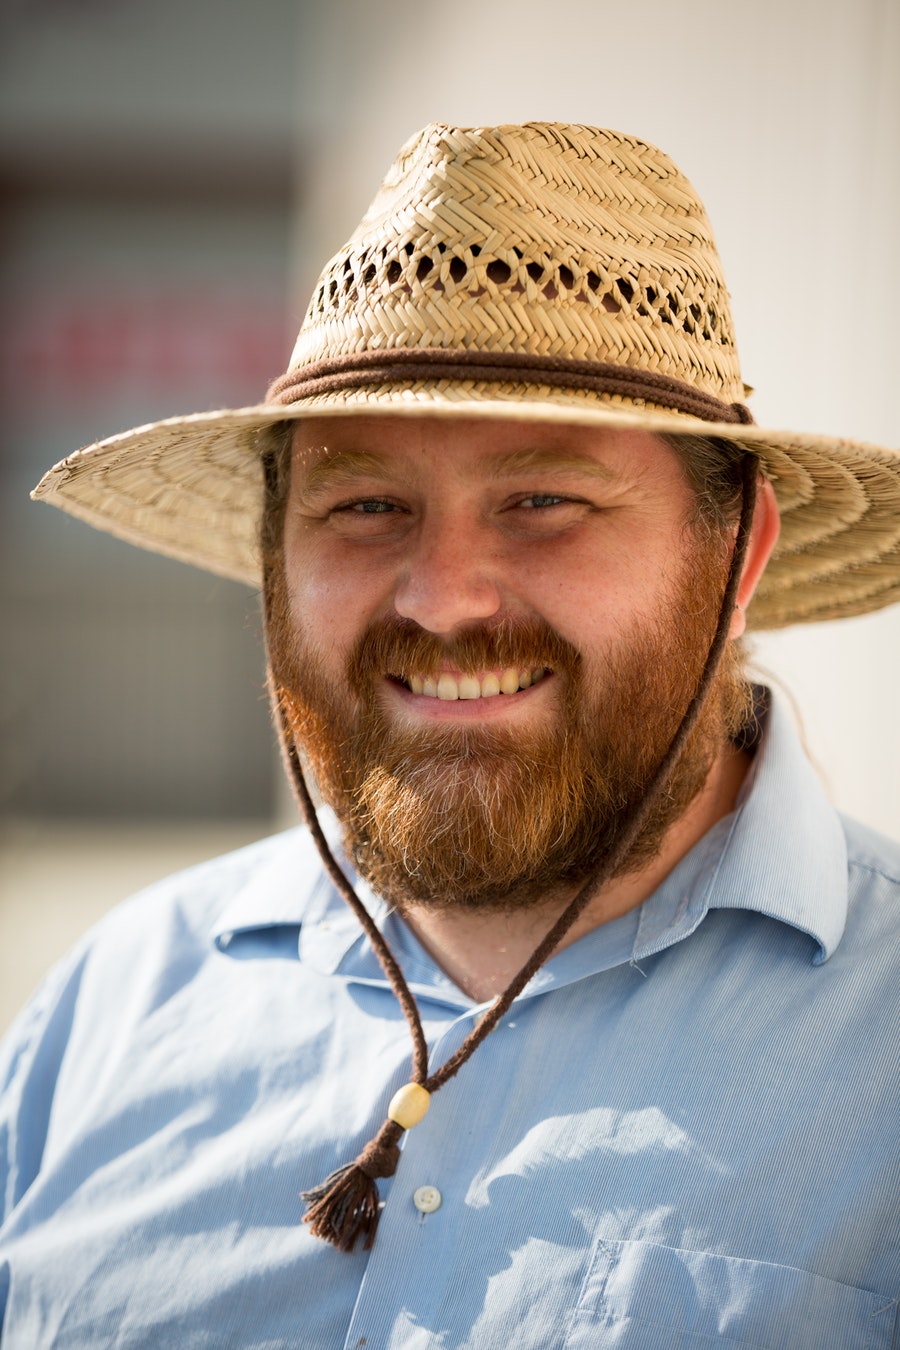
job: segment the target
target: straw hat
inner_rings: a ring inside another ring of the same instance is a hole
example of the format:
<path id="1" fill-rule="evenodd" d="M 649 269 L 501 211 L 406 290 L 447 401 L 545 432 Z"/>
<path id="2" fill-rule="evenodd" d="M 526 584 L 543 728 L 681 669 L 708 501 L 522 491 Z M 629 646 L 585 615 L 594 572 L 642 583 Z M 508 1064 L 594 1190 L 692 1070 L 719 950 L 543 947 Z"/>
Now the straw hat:
<path id="1" fill-rule="evenodd" d="M 723 436 L 757 453 L 775 488 L 783 517 L 782 538 L 751 606 L 750 621 L 757 629 L 867 612 L 900 598 L 900 453 L 845 440 L 756 428 L 746 410 L 728 299 L 709 222 L 695 191 L 669 158 L 635 137 L 576 125 L 533 123 L 475 130 L 431 124 L 404 146 L 355 234 L 326 268 L 315 289 L 288 368 L 259 406 L 171 418 L 99 442 L 66 458 L 47 474 L 32 494 L 127 540 L 257 586 L 261 579 L 256 536 L 263 490 L 259 455 L 265 427 L 310 415 L 402 414 L 501 418 Z"/>

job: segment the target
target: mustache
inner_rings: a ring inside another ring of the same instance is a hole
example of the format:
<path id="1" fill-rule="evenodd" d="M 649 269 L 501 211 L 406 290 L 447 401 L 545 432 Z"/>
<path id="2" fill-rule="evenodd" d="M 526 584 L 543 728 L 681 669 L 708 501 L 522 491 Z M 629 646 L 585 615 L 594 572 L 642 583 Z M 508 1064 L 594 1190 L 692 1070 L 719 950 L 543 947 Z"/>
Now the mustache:
<path id="1" fill-rule="evenodd" d="M 413 621 L 399 616 L 388 616 L 369 625 L 353 648 L 347 667 L 350 684 L 358 692 L 368 689 L 373 676 L 388 675 L 408 682 L 412 676 L 426 674 L 448 667 L 467 673 L 514 666 L 529 668 L 541 667 L 575 677 L 581 664 L 578 650 L 544 621 L 534 617 L 505 618 L 495 623 L 472 626 L 446 638 L 423 629 Z"/>

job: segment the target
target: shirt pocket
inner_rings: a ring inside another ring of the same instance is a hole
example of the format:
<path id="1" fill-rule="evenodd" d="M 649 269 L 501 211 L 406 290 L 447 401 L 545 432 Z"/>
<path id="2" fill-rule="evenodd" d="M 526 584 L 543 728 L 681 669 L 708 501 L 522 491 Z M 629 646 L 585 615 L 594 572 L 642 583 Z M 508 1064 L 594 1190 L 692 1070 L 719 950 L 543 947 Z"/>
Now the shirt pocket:
<path id="1" fill-rule="evenodd" d="M 890 1350 L 898 1312 L 898 1301 L 782 1265 L 676 1249 L 635 1241 L 599 1241 L 564 1343 L 564 1350 L 699 1350 L 720 1345 L 755 1350 Z"/>

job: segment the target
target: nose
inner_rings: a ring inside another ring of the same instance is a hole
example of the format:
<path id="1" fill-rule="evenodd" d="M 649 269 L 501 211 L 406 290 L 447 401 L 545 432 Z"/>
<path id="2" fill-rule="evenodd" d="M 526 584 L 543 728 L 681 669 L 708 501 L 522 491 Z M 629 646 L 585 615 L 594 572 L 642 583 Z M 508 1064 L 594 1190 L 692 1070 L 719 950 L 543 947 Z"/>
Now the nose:
<path id="1" fill-rule="evenodd" d="M 423 522 L 405 563 L 394 593 L 394 606 L 397 613 L 433 633 L 447 635 L 475 621 L 489 619 L 499 612 L 503 603 L 501 588 L 496 577 L 495 541 L 491 540 L 489 529 L 455 515 Z"/>

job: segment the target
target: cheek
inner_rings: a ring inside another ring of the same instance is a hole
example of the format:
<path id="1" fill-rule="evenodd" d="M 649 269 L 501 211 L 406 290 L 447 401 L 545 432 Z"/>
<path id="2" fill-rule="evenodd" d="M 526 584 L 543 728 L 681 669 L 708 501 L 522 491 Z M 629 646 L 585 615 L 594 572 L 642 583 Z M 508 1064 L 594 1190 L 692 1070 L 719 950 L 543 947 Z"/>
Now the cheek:
<path id="1" fill-rule="evenodd" d="M 354 565 L 339 545 L 326 548 L 308 534 L 303 532 L 286 540 L 285 557 L 288 603 L 292 623 L 303 635 L 305 643 L 330 667 L 343 669 L 343 662 L 361 633 L 369 623 L 377 603 L 373 578 L 364 567 Z"/>
<path id="2" fill-rule="evenodd" d="M 602 552 L 586 552 L 581 558 L 546 559 L 532 573 L 522 592 L 529 606 L 581 652 L 608 650 L 635 628 L 655 617 L 658 612 L 660 588 L 666 588 L 666 565 L 660 561 L 650 573 L 626 550 L 609 549 Z"/>

